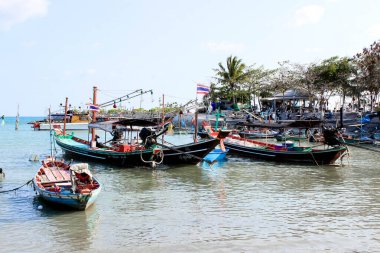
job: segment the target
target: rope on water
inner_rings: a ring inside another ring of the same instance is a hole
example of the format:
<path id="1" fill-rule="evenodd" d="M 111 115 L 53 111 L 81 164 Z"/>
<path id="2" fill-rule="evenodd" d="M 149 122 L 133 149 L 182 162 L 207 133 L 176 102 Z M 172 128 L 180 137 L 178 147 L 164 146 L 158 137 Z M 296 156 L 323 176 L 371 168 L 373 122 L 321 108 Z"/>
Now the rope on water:
<path id="1" fill-rule="evenodd" d="M 374 149 L 369 147 L 365 147 L 359 144 L 347 143 L 347 142 L 344 144 L 351 146 L 367 150 L 374 152 L 380 153 L 380 149 Z"/>
<path id="2" fill-rule="evenodd" d="M 18 190 L 23 187 L 30 184 L 32 181 L 32 179 L 30 180 L 24 184 L 20 186 L 13 189 L 2 191 L 0 191 L 0 193 L 6 193 Z"/>
<path id="3" fill-rule="evenodd" d="M 319 167 L 319 165 L 316 159 L 315 158 L 313 153 L 311 149 L 310 153 L 316 165 Z"/>

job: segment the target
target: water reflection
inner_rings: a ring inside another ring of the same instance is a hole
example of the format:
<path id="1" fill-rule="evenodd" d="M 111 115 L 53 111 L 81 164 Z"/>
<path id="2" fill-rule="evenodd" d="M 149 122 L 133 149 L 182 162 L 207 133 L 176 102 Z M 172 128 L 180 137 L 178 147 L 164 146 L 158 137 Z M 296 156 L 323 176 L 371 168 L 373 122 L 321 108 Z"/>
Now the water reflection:
<path id="1" fill-rule="evenodd" d="M 31 188 L 26 187 L 17 192 L 0 196 L 0 247 L 3 252 L 45 252 L 53 250 L 83 252 L 123 251 L 142 252 L 195 252 L 311 252 L 377 252 L 380 247 L 378 232 L 380 225 L 380 182 L 379 157 L 363 150 L 351 148 L 350 166 L 314 166 L 271 163 L 230 156 L 227 162 L 217 164 L 211 168 L 202 166 L 172 166 L 153 170 L 149 168 L 136 168 L 128 169 L 90 161 L 90 168 L 103 184 L 103 189 L 94 206 L 84 212 L 71 212 L 55 210 L 36 198 Z M 16 134 L 13 124 L 8 131 L 4 131 L 6 124 L 0 131 L 0 137 L 5 145 L 0 145 L 1 167 L 6 168 L 7 177 L 0 182 L 1 190 L 17 187 L 33 176 L 39 166 L 28 161 L 31 152 L 38 154 L 49 154 L 49 134 L 45 132 L 32 132 L 22 125 Z M 42 203 L 44 209 L 37 210 Z"/>
<path id="2" fill-rule="evenodd" d="M 45 240 L 57 243 L 58 242 L 66 245 L 65 248 L 70 251 L 84 251 L 89 249 L 93 239 L 96 235 L 98 230 L 99 216 L 96 205 L 92 206 L 85 211 L 61 210 L 53 207 L 48 203 L 37 196 L 35 196 L 33 200 L 33 210 L 45 221 L 43 227 L 39 228 L 44 230 L 46 236 Z M 42 210 L 38 208 L 42 206 Z M 49 246 L 45 249 L 48 250 Z"/>

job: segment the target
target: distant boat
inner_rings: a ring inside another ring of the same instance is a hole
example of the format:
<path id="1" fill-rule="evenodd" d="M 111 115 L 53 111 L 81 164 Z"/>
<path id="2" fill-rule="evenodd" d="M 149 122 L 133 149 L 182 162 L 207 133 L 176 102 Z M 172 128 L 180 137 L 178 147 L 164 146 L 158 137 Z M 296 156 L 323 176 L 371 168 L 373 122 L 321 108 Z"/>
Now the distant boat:
<path id="1" fill-rule="evenodd" d="M 374 140 L 368 137 L 358 137 L 346 136 L 342 138 L 345 143 L 350 144 L 373 144 Z"/>
<path id="2" fill-rule="evenodd" d="M 375 132 L 373 136 L 375 141 L 380 141 L 380 132 L 377 132 L 376 134 Z"/>
<path id="3" fill-rule="evenodd" d="M 275 139 L 280 142 L 287 141 L 287 140 L 290 141 L 297 141 L 306 140 L 307 138 L 306 136 L 302 135 L 289 135 L 285 134 L 287 135 L 277 134 L 279 135 L 275 135 Z"/>
<path id="4" fill-rule="evenodd" d="M 15 125 L 15 130 L 18 130 L 19 128 L 19 105 L 18 105 L 16 118 Z"/>
<path id="5" fill-rule="evenodd" d="M 240 137 L 250 139 L 268 138 L 274 138 L 278 133 L 279 132 L 275 131 L 267 129 L 268 130 L 247 130 L 239 132 Z"/>
<path id="6" fill-rule="evenodd" d="M 69 110 L 66 116 L 66 129 L 69 130 L 88 130 L 88 125 L 90 121 L 89 115 L 87 114 L 79 113 L 75 113 Z M 34 130 L 50 130 L 50 128 L 57 129 L 63 129 L 64 127 L 64 122 L 65 114 L 59 113 L 54 113 L 56 114 L 51 114 L 50 118 L 51 120 L 51 125 L 50 127 L 49 121 L 49 117 L 43 120 L 37 121 L 29 122 L 29 124 L 32 124 L 32 128 L 34 128 Z"/>
<path id="7" fill-rule="evenodd" d="M 62 161 L 58 161 L 53 158 L 49 158 L 43 161 L 41 166 L 34 177 L 33 182 L 35 189 L 40 197 L 54 206 L 58 208 L 63 207 L 67 207 L 78 210 L 84 210 L 93 204 L 101 190 L 101 185 L 97 179 L 92 175 L 88 168 L 88 164 L 79 164 L 71 165 L 67 164 Z"/>

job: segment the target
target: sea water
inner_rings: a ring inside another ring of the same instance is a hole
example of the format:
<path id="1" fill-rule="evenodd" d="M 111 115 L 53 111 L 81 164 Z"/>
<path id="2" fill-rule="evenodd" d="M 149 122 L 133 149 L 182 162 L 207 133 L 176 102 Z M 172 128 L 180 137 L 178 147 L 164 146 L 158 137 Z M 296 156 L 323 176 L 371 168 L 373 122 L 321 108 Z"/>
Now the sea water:
<path id="1" fill-rule="evenodd" d="M 229 156 L 227 161 L 222 162 L 211 168 L 206 165 L 165 167 L 155 170 L 146 167 L 132 168 L 122 168 L 94 162 L 89 163 L 92 171 L 103 184 L 103 190 L 94 205 L 85 211 L 62 211 L 52 208 L 36 196 L 32 187 L 26 186 L 15 192 L 0 194 L 0 252 L 224 252 L 380 252 L 380 154 L 366 150 L 350 148 L 350 160 L 344 160 L 344 166 L 317 166 L 280 164 Z M 50 154 L 50 136 L 48 131 L 34 131 L 28 123 L 33 118 L 21 118 L 19 130 L 15 131 L 14 119 L 7 118 L 4 125 L 0 125 L 0 166 L 5 172 L 5 178 L 0 179 L 0 191 L 15 188 L 31 180 L 40 165 L 33 156 L 42 159 Z M 61 150 L 55 146 L 58 156 L 62 156 Z M 87 132 L 77 132 L 85 139 Z"/>

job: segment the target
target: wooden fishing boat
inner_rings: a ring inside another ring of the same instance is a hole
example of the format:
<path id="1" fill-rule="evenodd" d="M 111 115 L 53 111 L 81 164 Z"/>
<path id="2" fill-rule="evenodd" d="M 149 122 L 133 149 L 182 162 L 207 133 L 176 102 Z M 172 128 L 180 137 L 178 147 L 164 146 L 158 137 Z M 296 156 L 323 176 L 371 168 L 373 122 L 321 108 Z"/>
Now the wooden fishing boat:
<path id="1" fill-rule="evenodd" d="M 58 161 L 53 158 L 49 158 L 43 161 L 41 166 L 34 177 L 33 180 L 34 187 L 40 197 L 57 207 L 66 207 L 77 210 L 84 210 L 93 204 L 101 190 L 101 184 L 91 173 L 88 168 L 88 164 L 79 164 L 71 165 L 67 164 L 62 161 Z"/>
<path id="2" fill-rule="evenodd" d="M 307 139 L 307 137 L 302 135 L 287 135 L 277 134 L 279 135 L 275 135 L 275 139 L 279 142 L 290 141 L 302 141 Z"/>
<path id="3" fill-rule="evenodd" d="M 49 130 L 53 128 L 63 129 L 65 124 L 66 129 L 69 130 L 87 130 L 88 128 L 88 123 L 90 122 L 90 118 L 88 114 L 75 113 L 71 111 L 68 111 L 67 115 L 61 113 L 57 113 L 53 114 L 50 115 L 50 123 L 49 120 L 49 115 L 46 119 L 38 121 L 28 122 L 30 123 L 27 123 L 32 125 L 31 127 L 35 130 Z M 66 124 L 64 121 L 65 117 L 66 119 Z"/>
<path id="4" fill-rule="evenodd" d="M 329 164 L 333 163 L 344 154 L 348 149 L 344 146 L 340 146 L 323 149 L 318 149 L 311 147 L 290 147 L 287 145 L 277 145 L 243 138 L 234 136 L 230 136 L 225 139 L 225 145 L 230 151 L 228 152 L 255 158 L 279 162 L 298 163 L 308 163 L 318 165 Z"/>
<path id="5" fill-rule="evenodd" d="M 287 143 L 279 145 L 269 143 L 240 137 L 233 135 L 229 135 L 224 140 L 225 147 L 229 149 L 229 153 L 234 153 L 238 155 L 259 159 L 279 162 L 292 163 L 305 163 L 318 165 L 331 164 L 344 155 L 347 151 L 347 147 L 341 145 L 327 146 L 327 148 L 322 149 L 318 149 L 315 147 L 296 147 L 293 145 L 288 145 Z M 214 134 L 211 128 L 207 124 L 203 124 L 204 128 L 212 137 Z"/>
<path id="6" fill-rule="evenodd" d="M 159 164 L 197 164 L 221 142 L 219 141 L 230 133 L 228 132 L 220 132 L 220 134 L 216 134 L 216 138 L 202 140 L 181 145 L 163 144 L 156 138 L 165 133 L 167 129 L 166 127 L 157 133 L 146 127 L 156 127 L 155 123 L 145 120 L 131 119 L 118 121 L 104 122 L 90 124 L 90 128 L 95 129 L 101 129 L 112 134 L 114 137 L 110 140 L 106 140 L 102 143 L 97 142 L 95 143 L 70 135 L 64 135 L 61 131 L 57 130 L 54 136 L 56 142 L 66 154 L 79 157 L 116 164 L 123 166 L 150 165 L 154 167 Z"/>
<path id="7" fill-rule="evenodd" d="M 368 137 L 359 137 L 357 138 L 349 136 L 344 136 L 346 137 L 342 137 L 342 141 L 348 144 L 373 144 L 374 140 Z"/>
<path id="8" fill-rule="evenodd" d="M 247 130 L 239 132 L 240 137 L 250 139 L 268 138 L 273 138 L 279 133 L 277 132 L 272 130 L 266 129 L 264 130 Z"/>

